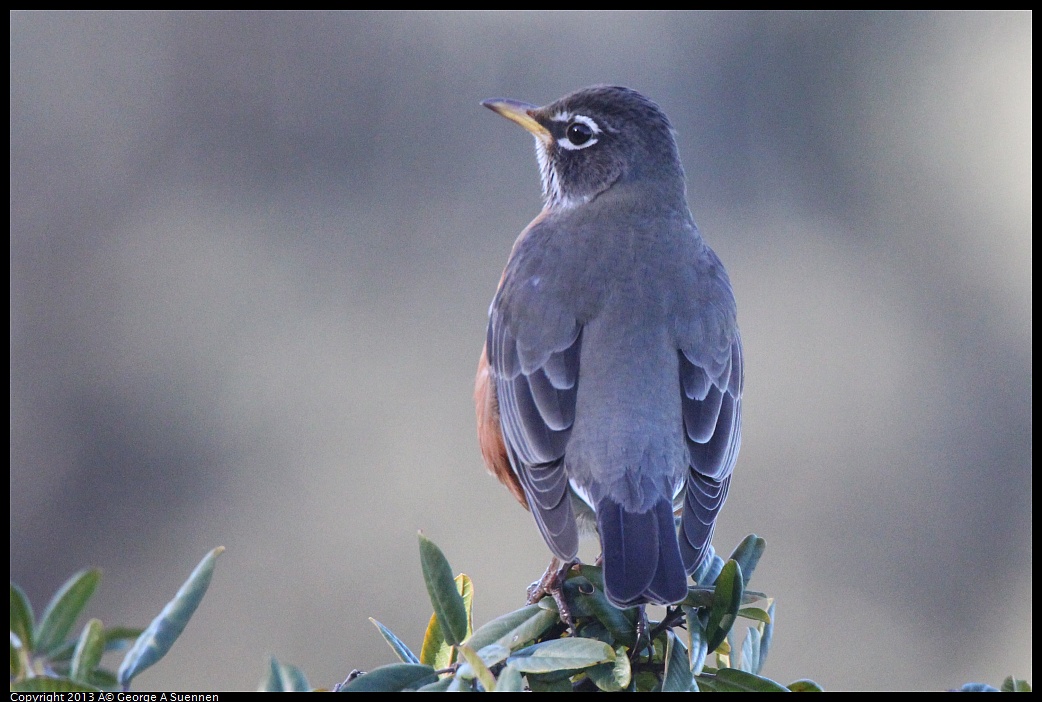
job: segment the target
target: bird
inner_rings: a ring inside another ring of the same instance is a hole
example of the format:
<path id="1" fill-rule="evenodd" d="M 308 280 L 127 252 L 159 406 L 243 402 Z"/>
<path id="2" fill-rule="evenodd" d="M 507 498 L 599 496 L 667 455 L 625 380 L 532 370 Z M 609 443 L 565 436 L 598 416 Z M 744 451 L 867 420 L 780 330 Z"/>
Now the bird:
<path id="1" fill-rule="evenodd" d="M 704 241 L 688 207 L 685 176 L 671 122 L 657 103 L 631 88 L 599 84 L 572 92 L 543 107 L 501 97 L 480 103 L 533 134 L 545 206 L 516 239 L 490 307 L 484 347 L 479 360 L 474 393 L 480 449 L 487 468 L 529 510 L 554 558 L 546 575 L 560 562 L 576 564 L 580 533 L 599 534 L 606 597 L 617 608 L 681 602 L 688 594 L 689 578 L 708 556 L 717 517 L 727 495 L 741 440 L 741 399 L 745 373 L 733 286 L 719 258 Z"/>

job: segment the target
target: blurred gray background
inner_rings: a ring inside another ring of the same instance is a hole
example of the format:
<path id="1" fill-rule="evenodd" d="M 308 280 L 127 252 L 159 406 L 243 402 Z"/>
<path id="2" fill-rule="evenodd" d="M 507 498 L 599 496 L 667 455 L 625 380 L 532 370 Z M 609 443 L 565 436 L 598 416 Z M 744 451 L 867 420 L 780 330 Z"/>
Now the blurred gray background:
<path id="1" fill-rule="evenodd" d="M 1032 14 L 294 13 L 15 13 L 11 15 L 11 574 L 39 608 L 74 569 L 97 564 L 106 574 L 90 612 L 110 624 L 147 624 L 209 548 L 225 545 L 210 592 L 171 655 L 136 681 L 137 689 L 253 689 L 271 654 L 301 666 L 317 686 L 394 660 L 367 617 L 382 621 L 418 650 L 430 610 L 419 569 L 416 531 L 422 528 L 475 583 L 477 624 L 517 607 L 549 556 L 530 516 L 483 469 L 473 430 L 472 383 L 489 304 L 513 239 L 542 206 L 530 135 L 479 106 L 481 99 L 503 95 L 542 104 L 592 82 L 624 83 L 658 100 L 677 127 L 694 217 L 731 272 L 747 356 L 744 445 L 714 543 L 725 556 L 747 532 L 762 534 L 769 546 L 751 584 L 778 599 L 778 630 L 765 673 L 786 682 L 809 676 L 831 689 L 937 689 L 1032 674 L 1032 302 Z"/>

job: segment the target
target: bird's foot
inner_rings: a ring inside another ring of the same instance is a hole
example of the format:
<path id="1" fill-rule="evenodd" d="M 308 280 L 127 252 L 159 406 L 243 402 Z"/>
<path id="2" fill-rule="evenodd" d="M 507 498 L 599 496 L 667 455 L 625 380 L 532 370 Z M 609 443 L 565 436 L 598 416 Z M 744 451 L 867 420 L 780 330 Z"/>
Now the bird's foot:
<path id="1" fill-rule="evenodd" d="M 569 561 L 562 565 L 560 560 L 554 556 L 542 577 L 528 588 L 527 595 L 527 603 L 532 604 L 537 602 L 545 596 L 550 596 L 557 606 L 560 618 L 569 628 L 574 635 L 576 631 L 575 622 L 568 604 L 564 596 L 563 586 L 568 572 L 579 561 Z"/>

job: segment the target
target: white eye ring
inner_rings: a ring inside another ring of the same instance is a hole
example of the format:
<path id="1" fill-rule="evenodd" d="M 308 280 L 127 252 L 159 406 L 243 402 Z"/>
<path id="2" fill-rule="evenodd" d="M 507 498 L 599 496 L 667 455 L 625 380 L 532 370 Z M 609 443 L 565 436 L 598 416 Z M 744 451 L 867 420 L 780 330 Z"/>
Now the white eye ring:
<path id="1" fill-rule="evenodd" d="M 569 150 L 580 150 L 596 144 L 598 140 L 597 136 L 602 131 L 594 120 L 583 115 L 575 115 L 568 119 L 566 115 L 564 119 L 554 121 L 568 121 L 564 138 L 557 140 L 557 144 L 563 148 Z M 580 124 L 588 130 L 588 135 L 585 141 L 578 143 L 572 141 L 570 133 L 572 128 Z"/>

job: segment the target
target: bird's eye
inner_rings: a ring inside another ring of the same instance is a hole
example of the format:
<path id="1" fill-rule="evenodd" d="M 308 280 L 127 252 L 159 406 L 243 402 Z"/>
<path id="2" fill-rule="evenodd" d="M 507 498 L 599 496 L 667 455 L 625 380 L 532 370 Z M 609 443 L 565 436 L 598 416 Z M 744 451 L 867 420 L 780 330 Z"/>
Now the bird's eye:
<path id="1" fill-rule="evenodd" d="M 578 121 L 574 121 L 566 127 L 566 137 L 574 146 L 581 146 L 587 143 L 593 137 L 594 133 L 593 129 L 586 123 Z"/>

